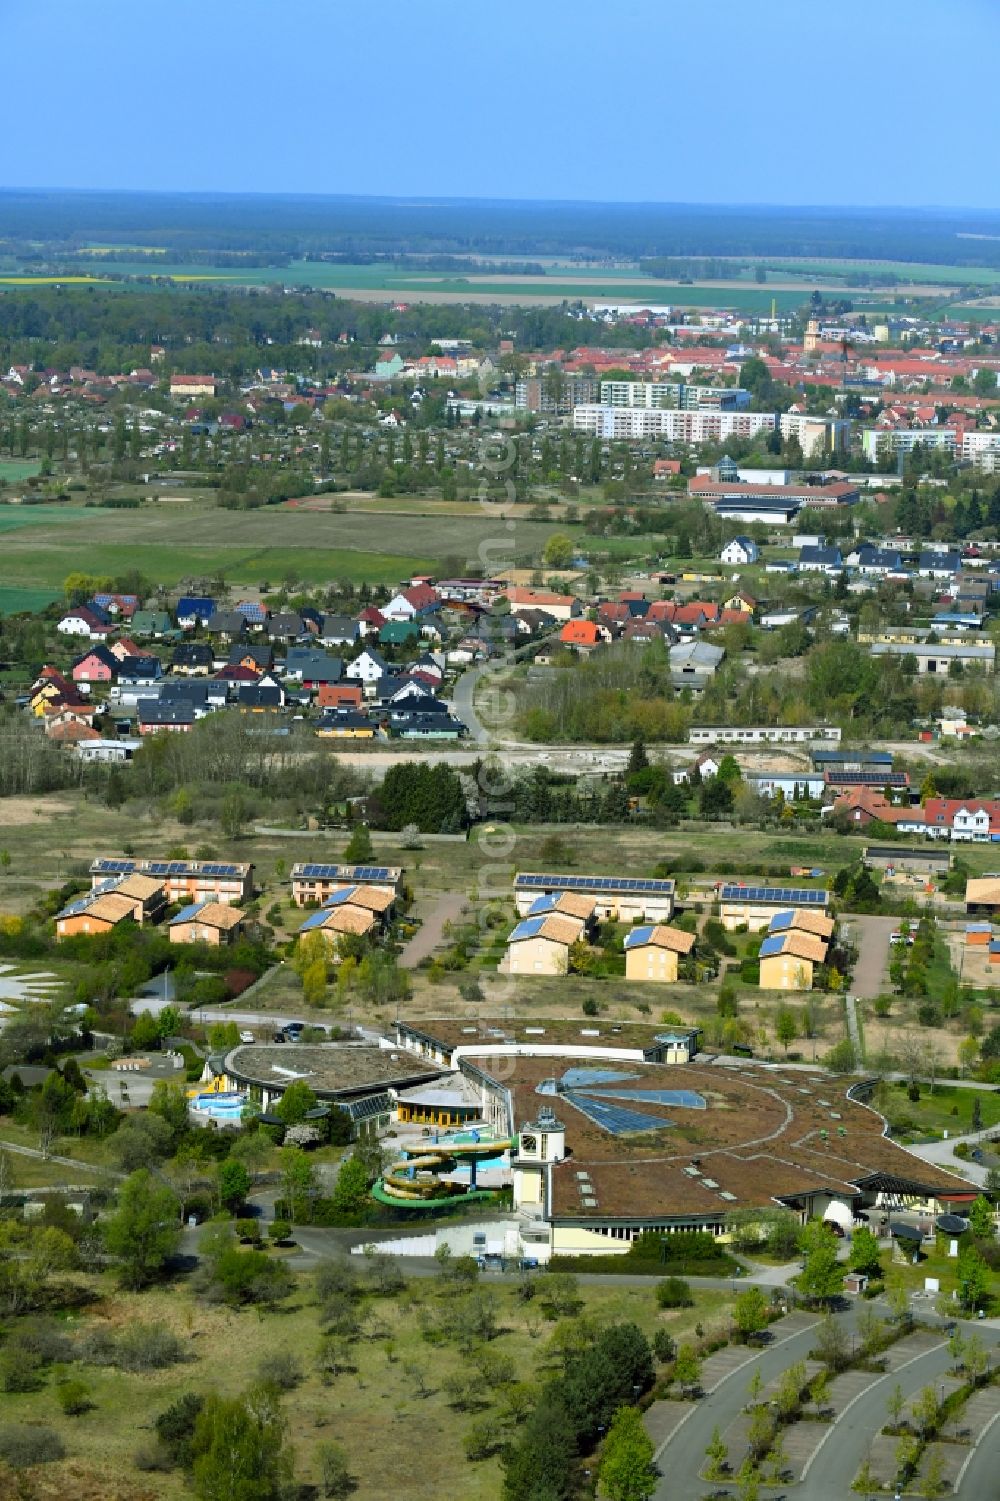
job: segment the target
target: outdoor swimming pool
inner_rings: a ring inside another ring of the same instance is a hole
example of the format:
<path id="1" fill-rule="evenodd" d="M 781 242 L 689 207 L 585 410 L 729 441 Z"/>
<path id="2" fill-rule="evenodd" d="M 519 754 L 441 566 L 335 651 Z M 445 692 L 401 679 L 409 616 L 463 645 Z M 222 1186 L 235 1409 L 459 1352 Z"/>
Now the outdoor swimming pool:
<path id="1" fill-rule="evenodd" d="M 193 1098 L 190 1103 L 192 1109 L 208 1116 L 213 1119 L 235 1122 L 239 1122 L 248 1098 L 246 1094 L 217 1092 L 201 1094 Z"/>
<path id="2" fill-rule="evenodd" d="M 491 1170 L 502 1170 L 508 1167 L 507 1156 L 501 1155 L 494 1157 L 479 1160 L 476 1165 L 477 1174 Z M 459 1162 L 450 1176 L 462 1179 L 469 1180 L 471 1173 L 471 1169 L 468 1163 Z"/>

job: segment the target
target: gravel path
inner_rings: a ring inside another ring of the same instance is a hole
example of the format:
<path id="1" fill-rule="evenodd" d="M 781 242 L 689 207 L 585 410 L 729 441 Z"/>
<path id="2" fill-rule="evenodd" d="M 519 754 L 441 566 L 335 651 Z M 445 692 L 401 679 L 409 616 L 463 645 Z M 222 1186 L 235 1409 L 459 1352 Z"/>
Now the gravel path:
<path id="1" fill-rule="evenodd" d="M 399 964 L 405 968 L 414 968 L 423 960 L 429 957 L 442 941 L 446 923 L 458 921 L 466 907 L 466 898 L 461 892 L 449 892 L 442 895 L 424 919 L 422 925 L 414 936 L 404 946 L 400 955 Z"/>

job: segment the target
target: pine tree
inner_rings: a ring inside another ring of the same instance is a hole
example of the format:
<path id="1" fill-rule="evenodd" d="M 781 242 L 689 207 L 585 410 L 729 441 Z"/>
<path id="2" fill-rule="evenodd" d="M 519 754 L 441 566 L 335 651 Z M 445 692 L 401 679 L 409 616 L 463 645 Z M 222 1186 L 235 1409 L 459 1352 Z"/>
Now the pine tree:
<path id="1" fill-rule="evenodd" d="M 646 770 L 650 765 L 643 738 L 639 734 L 632 743 L 627 769 L 627 776 L 630 777 L 639 772 Z"/>

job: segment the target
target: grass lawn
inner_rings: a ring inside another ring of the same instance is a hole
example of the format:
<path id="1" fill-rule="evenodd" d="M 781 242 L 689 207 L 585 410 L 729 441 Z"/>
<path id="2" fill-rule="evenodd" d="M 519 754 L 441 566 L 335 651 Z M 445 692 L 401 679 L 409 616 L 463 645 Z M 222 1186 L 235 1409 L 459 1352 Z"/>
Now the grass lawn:
<path id="1" fill-rule="evenodd" d="M 933 954 L 927 968 L 928 995 L 937 996 L 956 977 L 951 961 L 949 946 L 945 935 L 938 931 L 935 935 Z"/>
<path id="2" fill-rule="evenodd" d="M 937 1138 L 946 1129 L 952 1137 L 972 1131 L 973 1104 L 978 1100 L 983 1128 L 1000 1124 L 1000 1092 L 985 1089 L 977 1090 L 944 1083 L 936 1085 L 932 1092 L 922 1084 L 919 1101 L 912 1101 L 907 1097 L 905 1087 L 898 1084 L 884 1085 L 873 1103 L 892 1121 L 903 1117 L 914 1124 L 902 1139 L 910 1141 Z"/>
<path id="3" fill-rule="evenodd" d="M 284 1400 L 299 1480 L 317 1479 L 317 1445 L 333 1440 L 344 1445 L 358 1483 L 357 1501 L 383 1501 L 388 1495 L 428 1501 L 455 1494 L 465 1501 L 491 1501 L 499 1493 L 500 1465 L 496 1458 L 473 1464 L 466 1461 L 461 1441 L 471 1424 L 499 1404 L 499 1391 L 471 1399 L 467 1410 L 457 1409 L 441 1384 L 449 1375 L 468 1372 L 470 1387 L 476 1370 L 476 1351 L 464 1355 L 452 1340 L 426 1339 L 421 1331 L 421 1319 L 432 1331 L 461 1294 L 433 1279 L 412 1279 L 398 1297 L 366 1299 L 370 1315 L 364 1336 L 351 1348 L 354 1368 L 324 1386 L 313 1366 L 320 1333 L 309 1281 L 304 1276 L 282 1310 L 263 1316 L 199 1302 L 183 1284 L 138 1295 L 121 1294 L 105 1281 L 100 1300 L 71 1323 L 74 1328 L 97 1322 L 119 1329 L 136 1321 L 164 1323 L 178 1334 L 190 1354 L 189 1363 L 141 1376 L 74 1362 L 72 1375 L 88 1384 L 93 1407 L 81 1417 L 64 1417 L 50 1385 L 32 1393 L 4 1396 L 5 1422 L 44 1422 L 57 1430 L 66 1445 L 68 1460 L 41 1472 L 57 1494 L 135 1501 L 155 1495 L 168 1501 L 189 1494 L 180 1474 L 141 1474 L 133 1465 L 136 1448 L 150 1440 L 153 1419 L 185 1391 L 235 1395 L 252 1383 L 264 1354 L 288 1351 L 300 1360 L 305 1378 Z M 698 1292 L 694 1308 L 659 1312 L 652 1284 L 647 1288 L 582 1287 L 585 1311 L 607 1321 L 633 1320 L 649 1334 L 664 1326 L 676 1337 L 686 1335 L 696 1323 L 726 1325 L 727 1292 Z M 520 1381 L 542 1377 L 553 1362 L 547 1344 L 555 1326 L 540 1313 L 539 1300 L 521 1305 L 509 1284 L 484 1280 L 485 1294 L 495 1300 L 499 1333 L 488 1349 L 509 1358 Z"/>
<path id="4" fill-rule="evenodd" d="M 9 1179 L 6 1192 L 32 1189 L 66 1187 L 70 1182 L 87 1183 L 92 1181 L 93 1168 L 88 1164 L 80 1163 L 79 1169 L 70 1169 L 63 1165 L 11 1152 L 6 1154 L 9 1167 Z M 0 1133 L 0 1151 L 9 1136 L 6 1129 Z"/>
<path id="5" fill-rule="evenodd" d="M 63 1136 L 57 1138 L 51 1147 L 53 1154 L 71 1158 L 80 1164 L 82 1170 L 99 1171 L 109 1165 L 105 1144 L 95 1139 L 87 1137 Z M 6 1143 L 37 1149 L 38 1144 L 38 1132 L 5 1117 L 0 1125 L 0 1148 Z M 15 1179 L 22 1166 L 32 1160 L 17 1154 L 10 1154 L 14 1165 Z M 56 1170 L 61 1171 L 61 1181 L 65 1182 L 70 1169 L 56 1165 Z M 44 1165 L 43 1159 L 34 1159 Z"/>
<path id="6" fill-rule="evenodd" d="M 284 964 L 269 976 L 263 986 L 255 991 L 246 1004 L 251 1010 L 266 1012 L 271 1011 L 287 1013 L 289 1009 L 302 1011 L 303 1005 L 301 980 L 288 964 Z M 236 1009 L 241 1008 L 242 1002 L 238 999 L 234 1004 Z M 304 919 L 305 914 L 301 914 L 300 921 Z"/>
<path id="7" fill-rule="evenodd" d="M 907 1260 L 897 1259 L 888 1251 L 882 1252 L 882 1263 L 887 1272 L 886 1287 L 903 1286 L 908 1292 L 923 1291 L 926 1277 L 939 1278 L 941 1292 L 949 1295 L 957 1285 L 956 1267 L 957 1259 L 947 1256 L 947 1245 L 940 1236 L 936 1247 L 921 1247 L 921 1256 L 916 1265 Z M 987 1285 L 989 1295 L 995 1299 L 1000 1288 L 1000 1279 L 993 1273 Z M 923 1311 L 932 1312 L 936 1295 L 932 1294 L 922 1309 L 918 1305 L 913 1305 L 919 1317 Z M 959 1304 L 955 1303 L 955 1317 L 960 1316 Z M 964 1328 L 967 1334 L 971 1328 L 971 1323 Z"/>

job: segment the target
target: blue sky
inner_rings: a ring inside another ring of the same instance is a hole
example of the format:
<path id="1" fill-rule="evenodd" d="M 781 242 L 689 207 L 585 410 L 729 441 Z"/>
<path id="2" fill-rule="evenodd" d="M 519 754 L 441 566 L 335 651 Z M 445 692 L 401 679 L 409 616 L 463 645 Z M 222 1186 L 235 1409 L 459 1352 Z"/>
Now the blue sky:
<path id="1" fill-rule="evenodd" d="M 962 205 L 999 208 L 994 165 L 1000 156 L 1000 114 L 994 107 L 992 76 L 1000 41 L 998 0 L 512 0 L 486 5 L 448 0 L 120 0 L 0 0 L 0 33 L 6 58 L 0 185 L 720 203 Z"/>

